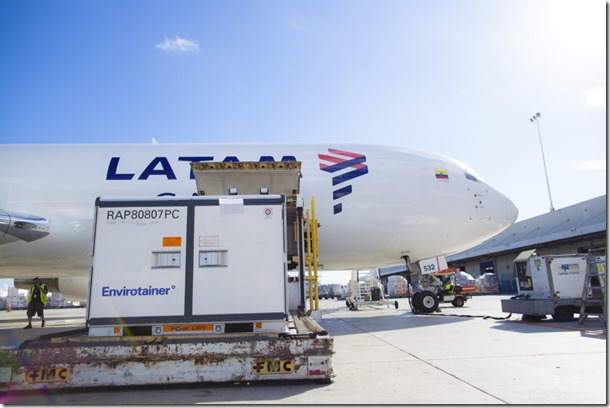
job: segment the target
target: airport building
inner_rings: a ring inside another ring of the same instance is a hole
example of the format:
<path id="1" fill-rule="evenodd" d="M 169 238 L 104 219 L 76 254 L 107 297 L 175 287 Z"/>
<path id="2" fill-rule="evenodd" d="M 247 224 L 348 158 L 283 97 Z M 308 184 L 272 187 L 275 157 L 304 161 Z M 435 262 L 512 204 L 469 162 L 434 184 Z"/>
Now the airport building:
<path id="1" fill-rule="evenodd" d="M 501 293 L 516 293 L 517 289 L 513 267 L 513 261 L 522 251 L 535 249 L 539 255 L 566 254 L 586 254 L 591 252 L 597 255 L 605 255 L 607 244 L 607 233 L 606 194 L 599 197 L 515 223 L 504 231 L 479 245 L 446 258 L 450 268 L 456 268 L 469 274 L 476 278 L 486 273 L 495 273 Z"/>
<path id="2" fill-rule="evenodd" d="M 516 276 L 513 267 L 513 261 L 521 251 L 535 249 L 539 255 L 564 254 L 585 254 L 590 251 L 597 255 L 605 255 L 607 244 L 607 233 L 606 194 L 599 197 L 515 223 L 504 231 L 476 246 L 462 252 L 446 257 L 449 268 L 456 268 L 471 275 L 476 279 L 487 273 L 495 274 L 500 292 L 508 294 L 517 293 Z M 387 278 L 392 275 L 405 275 L 405 265 L 400 265 L 380 269 L 380 276 L 383 283 L 387 283 Z"/>

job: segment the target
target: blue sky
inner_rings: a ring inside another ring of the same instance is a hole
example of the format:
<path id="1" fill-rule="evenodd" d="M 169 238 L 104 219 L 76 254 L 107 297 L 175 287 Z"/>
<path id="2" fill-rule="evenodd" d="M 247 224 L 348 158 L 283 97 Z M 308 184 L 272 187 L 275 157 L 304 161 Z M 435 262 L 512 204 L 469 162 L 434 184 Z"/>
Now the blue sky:
<path id="1" fill-rule="evenodd" d="M 159 142 L 361 142 L 391 144 L 438 152 L 464 162 L 514 200 L 523 220 L 550 210 L 537 129 L 528 119 L 538 112 L 554 206 L 560 208 L 606 194 L 606 5 L 604 1 L 520 0 L 350 0 L 300 1 L 278 0 L 204 0 L 57 1 L 3 0 L 0 4 L 0 90 L 0 143 L 149 143 L 153 137 Z"/>

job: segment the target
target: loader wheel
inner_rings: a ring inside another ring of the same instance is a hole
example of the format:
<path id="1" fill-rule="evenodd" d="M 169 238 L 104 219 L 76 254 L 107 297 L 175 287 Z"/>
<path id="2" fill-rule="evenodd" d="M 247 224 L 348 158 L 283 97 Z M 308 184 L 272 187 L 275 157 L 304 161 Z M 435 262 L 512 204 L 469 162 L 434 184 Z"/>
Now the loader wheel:
<path id="1" fill-rule="evenodd" d="M 431 291 L 423 290 L 425 291 L 420 292 L 420 296 L 417 299 L 418 309 L 425 313 L 431 313 L 435 312 L 438 308 L 439 304 L 439 300 L 437 296 Z"/>
<path id="2" fill-rule="evenodd" d="M 411 295 L 411 305 L 414 312 L 420 311 L 419 310 L 419 306 L 418 301 L 420 296 L 420 292 L 416 292 Z"/>
<path id="3" fill-rule="evenodd" d="M 399 306 L 397 301 L 395 301 L 395 309 L 398 309 Z"/>
<path id="4" fill-rule="evenodd" d="M 461 297 L 457 297 L 452 301 L 452 305 L 455 307 L 463 307 L 464 305 L 464 299 Z"/>
<path id="5" fill-rule="evenodd" d="M 573 320 L 574 318 L 574 311 L 571 306 L 560 306 L 555 309 L 555 313 L 553 314 L 552 315 L 553 320 L 559 322 L 569 322 Z"/>
<path id="6" fill-rule="evenodd" d="M 523 314 L 522 316 L 522 320 L 525 321 L 540 321 L 547 317 L 544 315 L 531 315 Z"/>

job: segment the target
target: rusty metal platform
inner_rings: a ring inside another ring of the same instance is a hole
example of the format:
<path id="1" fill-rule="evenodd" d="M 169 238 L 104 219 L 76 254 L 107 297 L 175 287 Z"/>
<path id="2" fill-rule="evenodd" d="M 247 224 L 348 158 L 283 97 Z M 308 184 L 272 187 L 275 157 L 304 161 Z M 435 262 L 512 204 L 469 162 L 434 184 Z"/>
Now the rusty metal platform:
<path id="1" fill-rule="evenodd" d="M 4 361 L 10 360 L 12 367 L 9 379 L 4 378 L 3 390 L 20 390 L 103 387 L 108 386 L 129 386 L 159 384 L 206 383 L 281 380 L 317 380 L 328 384 L 334 376 L 332 364 L 333 340 L 320 326 L 307 316 L 297 318 L 293 315 L 290 319 L 295 333 L 241 333 L 210 335 L 137 336 L 131 337 L 88 337 L 85 329 L 64 335 L 59 334 L 22 343 L 18 349 L 2 349 Z"/>

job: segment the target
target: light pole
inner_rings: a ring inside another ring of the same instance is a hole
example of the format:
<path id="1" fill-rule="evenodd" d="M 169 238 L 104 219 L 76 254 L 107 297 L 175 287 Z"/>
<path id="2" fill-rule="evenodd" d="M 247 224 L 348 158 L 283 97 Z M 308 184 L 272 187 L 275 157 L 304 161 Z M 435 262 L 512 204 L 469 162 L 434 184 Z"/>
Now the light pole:
<path id="1" fill-rule="evenodd" d="M 538 111 L 530 120 L 533 124 L 535 122 L 537 126 L 540 143 L 544 168 L 549 198 L 550 204 L 550 212 L 554 211 L 553 202 L 552 203 L 551 193 L 548 176 L 545 160 L 544 152 L 543 147 L 540 130 L 539 123 L 540 117 L 541 119 L 541 115 Z"/>

